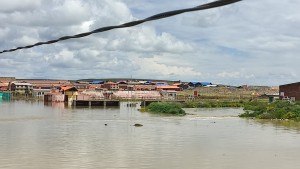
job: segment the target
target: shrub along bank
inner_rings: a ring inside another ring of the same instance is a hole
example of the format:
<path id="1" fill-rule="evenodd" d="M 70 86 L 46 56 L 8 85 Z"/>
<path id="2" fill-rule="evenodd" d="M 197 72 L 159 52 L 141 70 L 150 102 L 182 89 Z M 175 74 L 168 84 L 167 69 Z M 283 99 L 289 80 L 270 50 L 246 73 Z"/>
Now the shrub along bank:
<path id="1" fill-rule="evenodd" d="M 260 102 L 249 102 L 244 105 L 244 107 L 245 113 L 241 114 L 240 117 L 252 117 L 262 119 L 289 119 L 293 120 L 300 121 L 300 102 L 296 102 L 292 103 L 285 101 L 277 101 L 272 103 Z"/>
<path id="2" fill-rule="evenodd" d="M 181 108 L 206 108 L 229 107 L 243 107 L 245 112 L 238 117 L 248 118 L 269 119 L 288 119 L 298 121 L 300 121 L 300 102 L 295 102 L 291 103 L 286 101 L 278 101 L 271 103 L 266 102 L 262 101 L 239 101 L 235 102 L 225 101 L 190 101 L 182 104 L 177 103 L 161 102 L 154 102 L 147 106 L 145 110 L 146 111 L 154 113 L 159 113 L 173 115 L 186 115 L 185 111 Z"/>
<path id="3" fill-rule="evenodd" d="M 173 115 L 177 115 L 181 116 L 186 115 L 185 111 L 182 109 L 181 105 L 177 103 L 161 102 L 153 102 L 147 106 L 145 111 L 151 112 L 153 113 L 157 113 Z"/>

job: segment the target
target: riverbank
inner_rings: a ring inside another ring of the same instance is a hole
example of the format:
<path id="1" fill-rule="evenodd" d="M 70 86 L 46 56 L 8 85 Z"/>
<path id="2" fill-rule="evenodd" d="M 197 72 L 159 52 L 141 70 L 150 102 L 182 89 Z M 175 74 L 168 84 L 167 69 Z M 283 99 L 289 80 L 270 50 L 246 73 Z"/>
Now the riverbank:
<path id="1" fill-rule="evenodd" d="M 183 116 L 187 114 L 185 112 L 182 108 L 182 104 L 178 103 L 168 102 L 152 102 L 151 104 L 145 107 L 143 111 L 154 113 L 164 114 L 169 115 Z"/>
<path id="2" fill-rule="evenodd" d="M 243 107 L 246 102 L 248 102 L 249 101 L 239 100 L 235 101 L 217 100 L 194 100 L 190 101 L 187 101 L 182 104 L 182 107 L 185 108 L 213 108 L 230 107 Z"/>
<path id="3" fill-rule="evenodd" d="M 267 119 L 281 119 L 279 120 L 286 119 L 291 120 L 300 121 L 300 102 L 293 102 L 281 101 L 277 101 L 272 103 L 258 102 L 250 102 L 244 106 L 245 113 L 241 114 L 240 117 L 250 118 Z"/>
<path id="4" fill-rule="evenodd" d="M 240 114 L 239 117 L 246 118 L 267 119 L 272 120 L 276 119 L 277 120 L 291 120 L 299 122 L 300 120 L 300 102 L 290 102 L 279 100 L 275 102 L 270 103 L 265 101 L 235 101 L 231 102 L 227 101 L 218 101 L 204 100 L 200 101 L 189 101 L 182 103 L 172 103 L 160 102 L 152 103 L 146 107 L 145 111 L 175 115 L 186 115 L 179 113 L 182 108 L 229 108 L 227 107 L 234 108 L 243 108 L 244 113 Z"/>

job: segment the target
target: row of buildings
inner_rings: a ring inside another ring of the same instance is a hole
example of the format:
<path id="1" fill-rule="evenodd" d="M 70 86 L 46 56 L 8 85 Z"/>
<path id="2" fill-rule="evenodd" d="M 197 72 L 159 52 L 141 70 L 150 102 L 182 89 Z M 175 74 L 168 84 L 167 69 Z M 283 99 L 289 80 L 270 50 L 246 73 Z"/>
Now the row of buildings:
<path id="1" fill-rule="evenodd" d="M 208 82 L 193 82 L 183 83 L 179 82 L 170 84 L 166 82 L 140 81 L 136 81 L 122 80 L 113 82 L 111 81 L 76 81 L 72 82 L 67 80 L 18 80 L 13 77 L 0 77 L 0 93 L 11 93 L 14 95 L 23 95 L 44 98 L 45 95 L 53 95 L 58 96 L 49 100 L 57 100 L 55 101 L 69 100 L 70 96 L 66 97 L 59 96 L 59 94 L 64 95 L 69 92 L 76 92 L 76 98 L 72 97 L 70 98 L 77 99 L 109 99 L 113 98 L 118 99 L 130 99 L 134 98 L 141 99 L 145 98 L 154 99 L 168 98 L 169 99 L 175 98 L 177 92 L 188 88 L 192 88 L 202 86 L 216 86 Z M 295 83 L 285 84 L 279 86 L 279 98 L 285 100 L 291 100 L 300 101 L 300 82 Z"/>
<path id="2" fill-rule="evenodd" d="M 114 82 L 112 81 L 75 81 L 73 82 L 65 80 L 30 80 L 26 79 L 22 80 L 17 80 L 14 78 L 0 78 L 0 92 L 5 93 L 9 92 L 16 96 L 37 97 L 42 98 L 46 101 L 62 101 L 71 102 L 74 100 L 88 100 L 111 99 L 175 99 L 177 92 L 190 87 L 194 87 L 212 85 L 211 83 L 204 82 L 174 83 L 170 84 L 166 82 L 140 81 L 134 81 L 122 80 Z"/>

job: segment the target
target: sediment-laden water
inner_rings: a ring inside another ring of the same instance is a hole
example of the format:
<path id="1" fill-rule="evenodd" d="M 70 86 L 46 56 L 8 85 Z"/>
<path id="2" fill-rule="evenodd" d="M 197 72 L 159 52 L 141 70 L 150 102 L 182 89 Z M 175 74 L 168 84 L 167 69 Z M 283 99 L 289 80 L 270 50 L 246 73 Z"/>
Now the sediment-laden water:
<path id="1" fill-rule="evenodd" d="M 244 111 L 241 109 L 186 109 L 189 115 L 182 117 L 175 117 L 155 115 L 137 112 L 137 107 L 127 107 L 126 103 L 121 104 L 120 108 L 78 108 L 66 107 L 62 104 L 57 103 L 45 106 L 43 102 L 34 102 L 17 101 L 13 102 L 0 102 L 0 168 L 11 169 L 51 169 L 55 168 L 64 169 L 85 168 L 90 169 L 105 168 L 170 169 L 250 169 L 283 169 L 298 169 L 300 165 L 300 123 L 285 121 L 260 121 L 242 119 L 236 116 Z M 134 127 L 135 123 L 143 124 L 143 127 Z"/>

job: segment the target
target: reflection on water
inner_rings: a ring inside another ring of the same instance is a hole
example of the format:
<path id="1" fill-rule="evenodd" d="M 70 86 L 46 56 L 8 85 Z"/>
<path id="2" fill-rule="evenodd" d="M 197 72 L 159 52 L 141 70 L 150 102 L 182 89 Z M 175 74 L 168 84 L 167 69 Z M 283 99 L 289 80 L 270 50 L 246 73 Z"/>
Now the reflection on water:
<path id="1" fill-rule="evenodd" d="M 71 106 L 67 106 L 69 105 L 63 102 L 44 102 L 44 105 L 47 106 L 52 107 L 58 109 L 63 109 L 68 108 Z"/>
<path id="2" fill-rule="evenodd" d="M 62 104 L 45 105 L 41 102 L 0 102 L 0 168 L 9 168 L 13 169 L 26 168 L 30 169 L 35 168 L 60 168 L 64 169 L 83 168 L 128 168 L 149 169 L 155 168 L 228 169 L 241 168 L 245 169 L 261 168 L 266 169 L 299 168 L 300 163 L 298 159 L 300 146 L 300 136 L 297 129 L 294 125 L 243 119 L 236 116 L 243 111 L 239 109 L 186 109 L 191 114 L 183 117 L 169 117 L 138 112 L 136 107 L 127 107 L 125 103 L 118 108 L 101 107 L 97 108 L 82 107 L 78 108 L 69 107 Z M 143 127 L 134 127 L 135 123 L 143 124 Z"/>
<path id="3" fill-rule="evenodd" d="M 269 125 L 271 125 L 278 129 L 286 130 L 297 131 L 299 134 L 300 132 L 300 122 L 293 121 L 289 120 L 261 120 L 259 119 L 254 121 L 264 126 Z"/>

